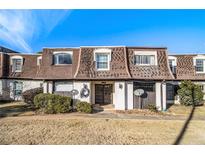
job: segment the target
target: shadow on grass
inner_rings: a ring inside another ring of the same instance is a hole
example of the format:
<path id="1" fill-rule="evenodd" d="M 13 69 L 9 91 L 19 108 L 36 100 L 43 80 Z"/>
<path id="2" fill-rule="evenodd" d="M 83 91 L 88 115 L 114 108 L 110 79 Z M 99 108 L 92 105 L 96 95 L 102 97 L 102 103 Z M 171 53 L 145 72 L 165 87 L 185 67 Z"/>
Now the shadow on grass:
<path id="1" fill-rule="evenodd" d="M 193 107 L 189 115 L 189 116 L 183 126 L 177 138 L 173 144 L 174 145 L 179 145 L 181 142 L 186 131 L 189 124 L 193 117 L 195 109 L 195 106 L 193 106 Z"/>
<path id="2" fill-rule="evenodd" d="M 35 110 L 31 107 L 27 105 L 12 105 L 14 106 L 10 106 L 0 107 L 0 118 L 12 116 L 17 116 L 26 112 L 33 111 Z"/>

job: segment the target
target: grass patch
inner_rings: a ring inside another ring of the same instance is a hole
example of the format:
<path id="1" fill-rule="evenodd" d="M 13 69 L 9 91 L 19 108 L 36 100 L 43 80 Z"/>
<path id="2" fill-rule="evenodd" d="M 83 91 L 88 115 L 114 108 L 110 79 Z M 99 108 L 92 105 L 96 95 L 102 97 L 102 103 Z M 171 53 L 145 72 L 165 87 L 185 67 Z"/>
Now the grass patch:
<path id="1" fill-rule="evenodd" d="M 47 116 L 43 116 L 38 118 L 30 119 L 30 117 L 24 117 L 25 119 L 19 117 L 13 118 L 5 118 L 0 121 L 0 144 L 172 144 L 174 141 L 183 124 L 183 121 L 147 120 L 146 121 L 140 120 L 136 120 L 108 119 L 110 120 L 104 119 L 80 118 L 73 119 L 59 118 L 59 117 L 47 119 Z"/>

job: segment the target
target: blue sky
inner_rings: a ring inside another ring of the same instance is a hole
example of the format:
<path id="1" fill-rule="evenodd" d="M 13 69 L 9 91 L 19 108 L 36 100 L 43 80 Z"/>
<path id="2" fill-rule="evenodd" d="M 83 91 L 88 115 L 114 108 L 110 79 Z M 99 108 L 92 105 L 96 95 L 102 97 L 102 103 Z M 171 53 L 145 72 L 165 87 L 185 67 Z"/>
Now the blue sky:
<path id="1" fill-rule="evenodd" d="M 137 46 L 167 47 L 170 53 L 174 54 L 189 53 L 205 53 L 205 10 L 0 10 L 0 45 L 23 52 L 36 52 L 42 50 L 42 47 L 70 47 L 107 45 L 109 46 L 114 45 Z"/>

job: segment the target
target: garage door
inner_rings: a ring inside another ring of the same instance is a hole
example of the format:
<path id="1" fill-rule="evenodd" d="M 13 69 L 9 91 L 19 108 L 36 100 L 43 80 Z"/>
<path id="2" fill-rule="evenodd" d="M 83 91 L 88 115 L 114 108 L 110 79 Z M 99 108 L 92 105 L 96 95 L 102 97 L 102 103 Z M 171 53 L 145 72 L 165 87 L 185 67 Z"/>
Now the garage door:
<path id="1" fill-rule="evenodd" d="M 55 82 L 55 84 L 54 88 L 55 92 L 71 92 L 69 91 L 73 90 L 73 83 L 71 82 L 66 82 L 68 81 L 63 82 L 61 81 L 57 81 L 59 82 Z"/>

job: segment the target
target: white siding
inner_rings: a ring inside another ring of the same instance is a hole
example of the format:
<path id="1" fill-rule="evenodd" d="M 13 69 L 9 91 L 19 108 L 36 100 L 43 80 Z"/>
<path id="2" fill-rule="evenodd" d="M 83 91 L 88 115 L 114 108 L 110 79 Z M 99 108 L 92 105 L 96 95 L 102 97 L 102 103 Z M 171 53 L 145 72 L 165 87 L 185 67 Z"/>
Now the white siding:
<path id="1" fill-rule="evenodd" d="M 0 99 L 3 100 L 10 100 L 16 98 L 14 99 L 19 100 L 23 99 L 21 97 L 15 98 L 13 92 L 13 84 L 15 81 L 22 82 L 23 84 L 23 90 L 22 90 L 23 92 L 27 90 L 40 87 L 40 86 L 43 82 L 44 81 L 28 80 L 14 80 L 10 79 L 6 80 L 5 79 L 1 80 L 0 88 L 2 89 L 0 90 L 1 92 L 2 90 Z"/>
<path id="2" fill-rule="evenodd" d="M 126 89 L 125 85 L 126 85 L 124 81 L 120 82 L 119 80 L 119 82 L 115 82 L 114 85 L 113 101 L 114 106 L 115 104 L 115 109 L 118 110 L 125 110 L 126 108 L 126 95 L 125 97 L 126 92 L 125 89 Z"/>
<path id="3" fill-rule="evenodd" d="M 127 91 L 126 93 L 127 95 L 127 101 L 126 99 L 127 103 L 127 109 L 133 109 L 134 108 L 133 103 L 134 99 L 133 101 L 133 82 L 127 82 L 127 89 L 126 87 Z"/>
<path id="4" fill-rule="evenodd" d="M 89 81 L 76 82 L 78 81 L 74 82 L 73 83 L 73 88 L 79 92 L 78 95 L 75 96 L 75 99 L 82 101 L 87 101 L 85 102 L 91 103 L 91 82 Z M 88 90 L 89 88 L 89 92 L 90 92 L 88 97 L 84 97 L 82 98 L 80 94 L 82 89 L 83 89 L 84 85 L 87 85 Z"/>

